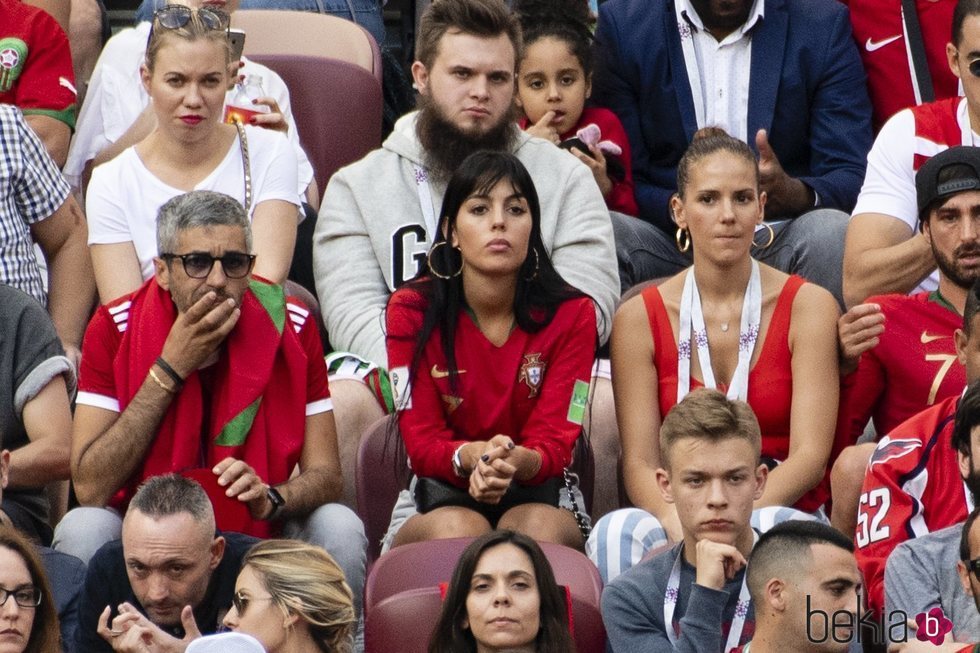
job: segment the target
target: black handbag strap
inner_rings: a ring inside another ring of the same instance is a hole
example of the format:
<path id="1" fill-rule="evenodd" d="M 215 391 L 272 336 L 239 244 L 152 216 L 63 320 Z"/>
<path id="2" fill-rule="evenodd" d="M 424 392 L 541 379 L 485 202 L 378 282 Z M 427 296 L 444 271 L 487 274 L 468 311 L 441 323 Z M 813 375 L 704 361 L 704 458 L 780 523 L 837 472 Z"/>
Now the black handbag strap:
<path id="1" fill-rule="evenodd" d="M 933 84 L 926 57 L 925 47 L 916 7 L 915 0 L 902 0 L 902 10 L 906 33 L 913 66 L 913 84 L 916 88 L 918 97 L 921 103 L 934 101 L 935 97 Z"/>

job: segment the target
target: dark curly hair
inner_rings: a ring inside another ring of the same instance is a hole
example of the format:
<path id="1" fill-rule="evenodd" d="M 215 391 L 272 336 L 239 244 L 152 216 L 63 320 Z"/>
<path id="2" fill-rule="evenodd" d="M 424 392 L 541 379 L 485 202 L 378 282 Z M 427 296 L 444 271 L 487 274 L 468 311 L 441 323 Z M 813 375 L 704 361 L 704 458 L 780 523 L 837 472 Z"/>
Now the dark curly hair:
<path id="1" fill-rule="evenodd" d="M 591 17 L 587 2 L 583 0 L 514 0 L 513 10 L 520 22 L 522 31 L 524 49 L 542 38 L 551 37 L 566 43 L 579 62 L 587 79 L 590 78 L 594 67 L 592 46 L 593 38 L 590 27 Z"/>

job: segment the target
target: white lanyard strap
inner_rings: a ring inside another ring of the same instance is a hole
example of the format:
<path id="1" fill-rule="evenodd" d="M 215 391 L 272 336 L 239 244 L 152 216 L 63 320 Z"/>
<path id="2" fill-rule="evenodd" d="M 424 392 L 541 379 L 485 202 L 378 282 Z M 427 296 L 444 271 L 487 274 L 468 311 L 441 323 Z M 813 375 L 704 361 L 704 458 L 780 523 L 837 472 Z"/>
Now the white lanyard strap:
<path id="1" fill-rule="evenodd" d="M 693 266 L 687 272 L 680 302 L 678 356 L 678 373 L 677 404 L 689 393 L 691 382 L 692 342 L 697 349 L 704 385 L 708 388 L 717 388 L 712 366 L 707 335 L 701 303 Z M 727 392 L 728 399 L 747 400 L 749 370 L 760 327 L 761 317 L 761 281 L 758 263 L 752 258 L 752 267 L 749 281 L 744 295 L 740 323 L 738 362 Z"/>
<path id="2" fill-rule="evenodd" d="M 434 240 L 437 232 L 437 224 L 426 169 L 414 164 L 414 170 L 420 204 L 426 228 L 426 232 L 429 237 Z"/>
<path id="3" fill-rule="evenodd" d="M 670 574 L 664 598 L 664 618 L 665 630 L 672 645 L 676 646 L 677 638 L 673 623 L 673 617 L 679 597 L 681 568 L 681 563 L 684 553 L 684 547 L 682 543 Z M 727 653 L 738 647 L 738 643 L 741 637 L 751 600 L 749 591 L 747 587 L 747 569 L 743 574 L 743 578 L 728 636 L 723 652 Z M 754 543 L 758 541 L 758 534 L 753 531 Z"/>

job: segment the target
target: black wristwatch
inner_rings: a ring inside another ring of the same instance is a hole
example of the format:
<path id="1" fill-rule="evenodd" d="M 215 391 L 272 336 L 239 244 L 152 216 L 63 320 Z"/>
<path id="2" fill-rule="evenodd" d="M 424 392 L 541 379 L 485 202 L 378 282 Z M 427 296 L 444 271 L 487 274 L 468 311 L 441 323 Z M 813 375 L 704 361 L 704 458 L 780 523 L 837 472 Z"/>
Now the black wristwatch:
<path id="1" fill-rule="evenodd" d="M 265 518 L 266 521 L 270 521 L 276 518 L 285 506 L 285 501 L 280 492 L 274 487 L 270 485 L 266 490 L 266 495 L 273 506 L 272 510 Z"/>

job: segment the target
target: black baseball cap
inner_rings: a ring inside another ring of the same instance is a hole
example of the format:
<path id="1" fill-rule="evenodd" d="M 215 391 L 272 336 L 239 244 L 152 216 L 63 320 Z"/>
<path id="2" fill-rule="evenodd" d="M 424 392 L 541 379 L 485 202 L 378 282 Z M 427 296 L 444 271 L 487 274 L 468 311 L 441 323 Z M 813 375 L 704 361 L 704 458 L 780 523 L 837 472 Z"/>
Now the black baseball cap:
<path id="1" fill-rule="evenodd" d="M 930 158 L 921 166 L 916 175 L 917 202 L 920 225 L 926 213 L 934 203 L 965 191 L 980 190 L 980 147 L 964 146 L 954 146 Z"/>

